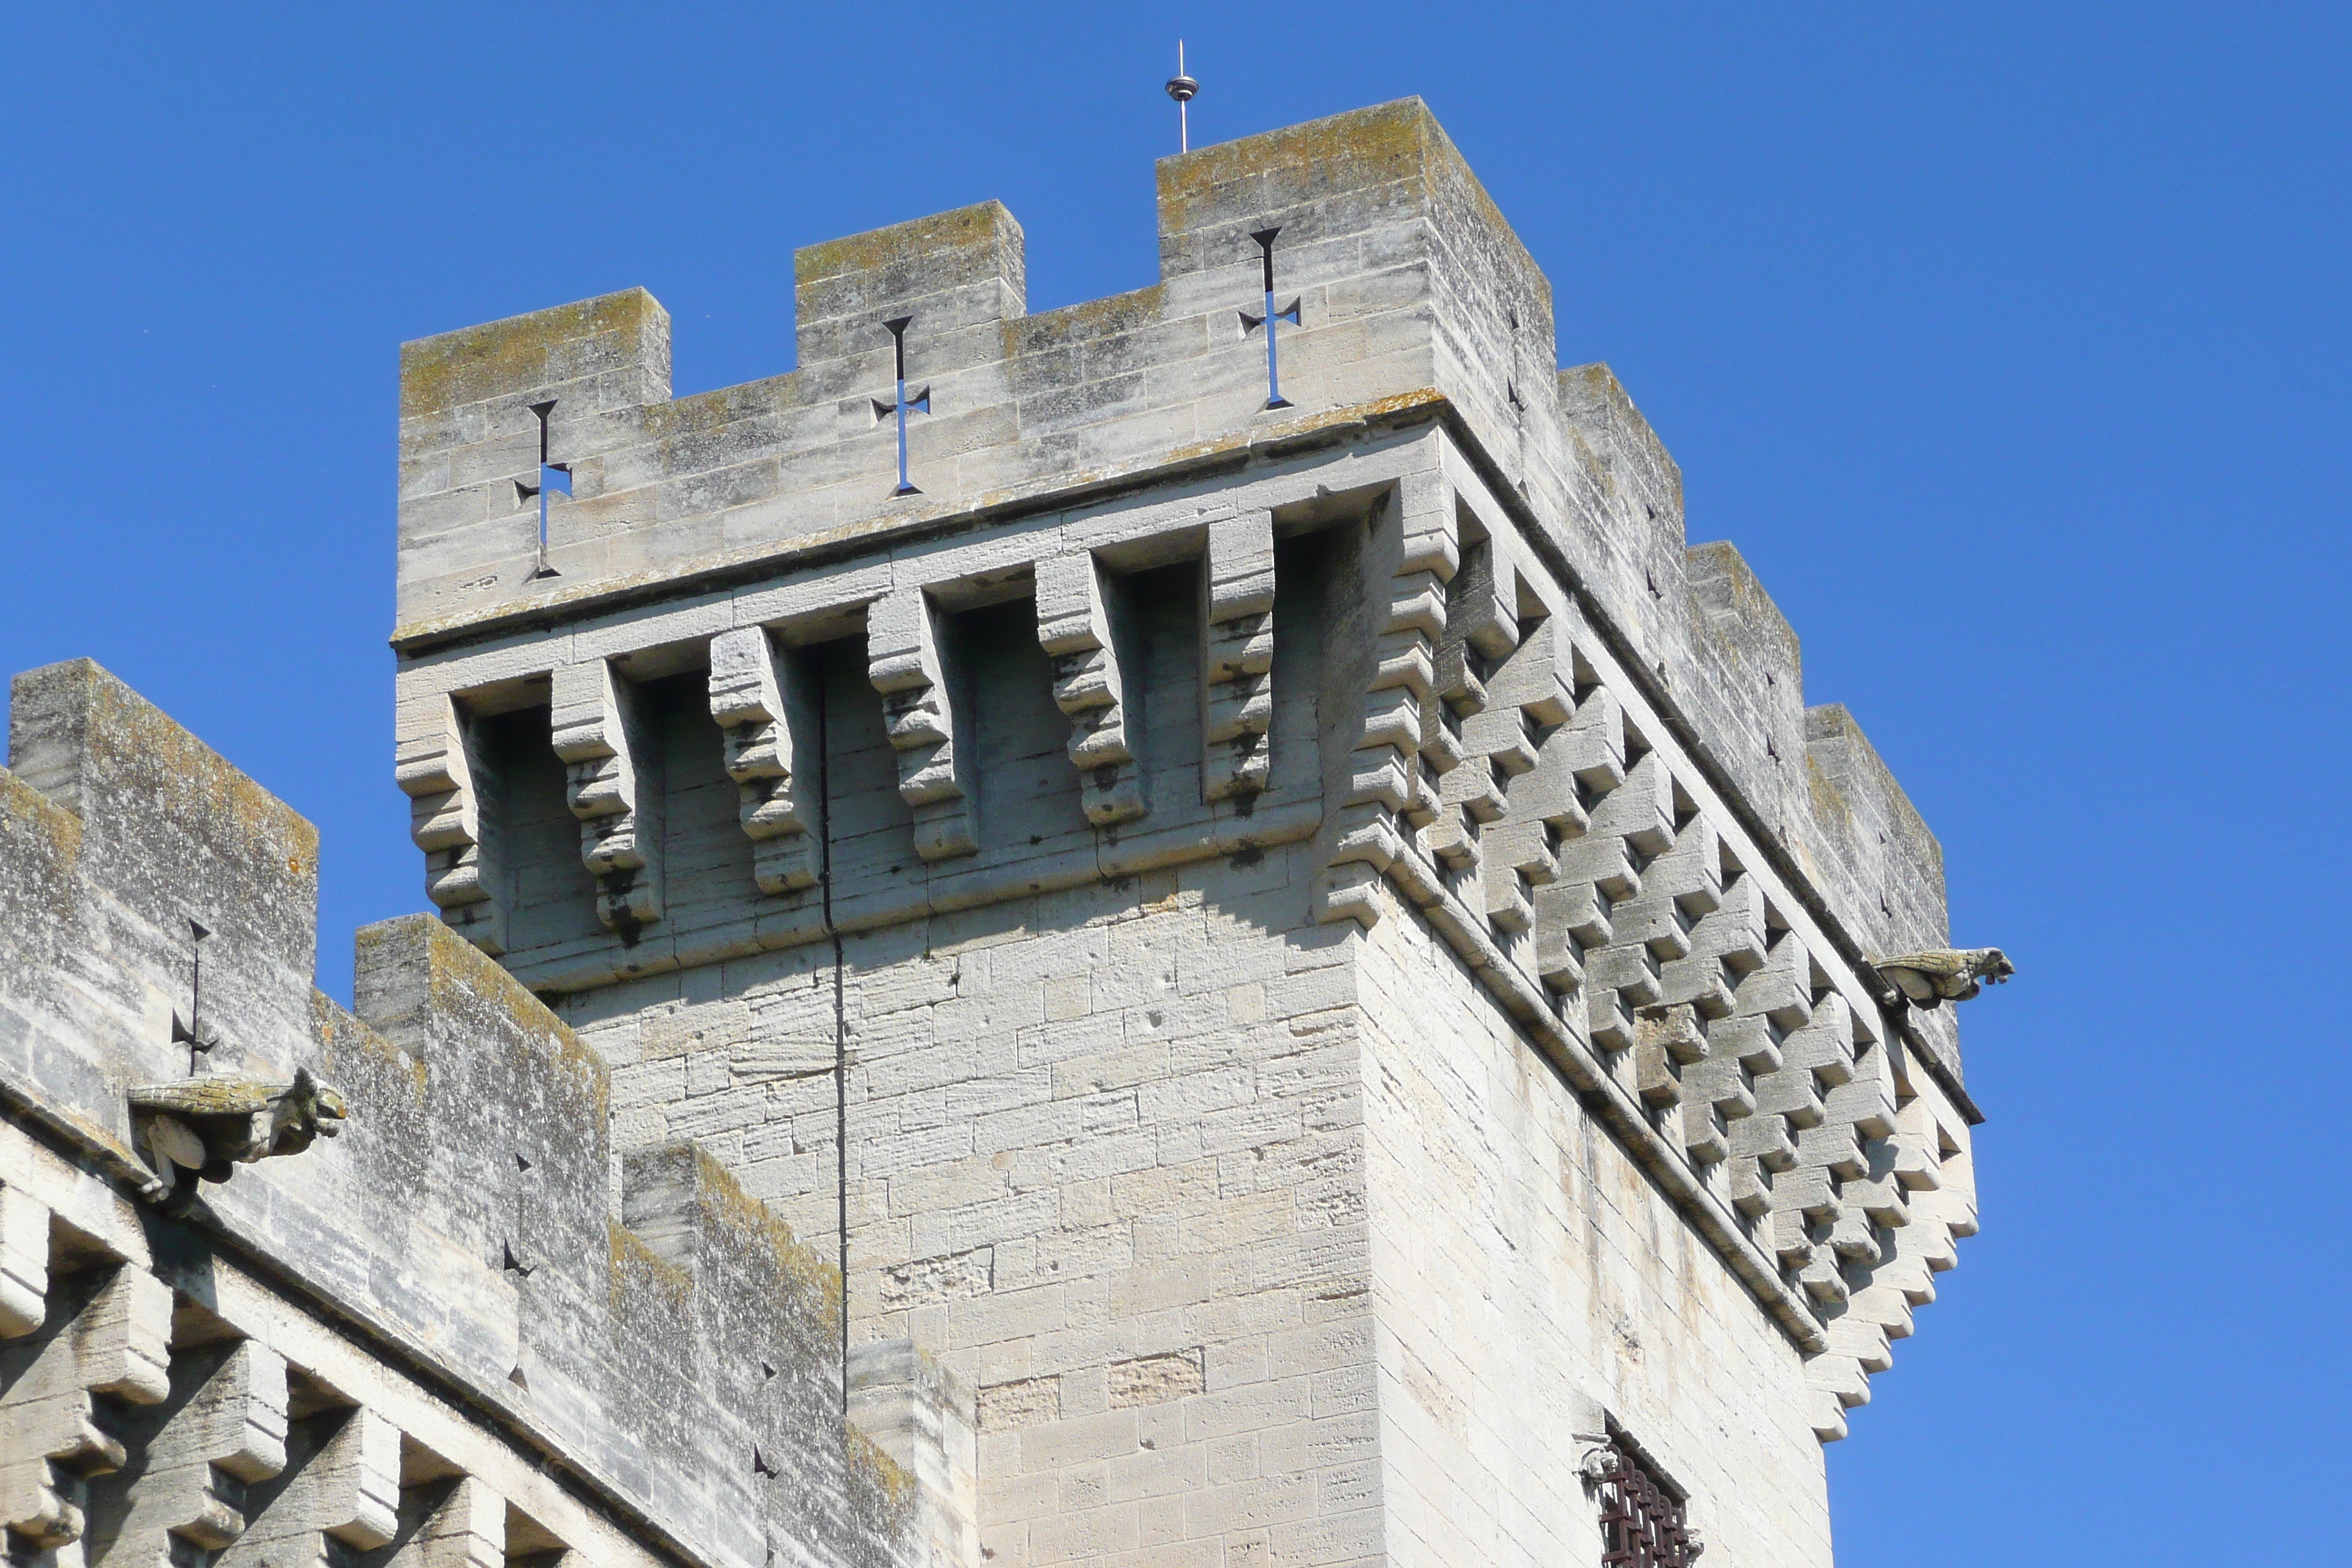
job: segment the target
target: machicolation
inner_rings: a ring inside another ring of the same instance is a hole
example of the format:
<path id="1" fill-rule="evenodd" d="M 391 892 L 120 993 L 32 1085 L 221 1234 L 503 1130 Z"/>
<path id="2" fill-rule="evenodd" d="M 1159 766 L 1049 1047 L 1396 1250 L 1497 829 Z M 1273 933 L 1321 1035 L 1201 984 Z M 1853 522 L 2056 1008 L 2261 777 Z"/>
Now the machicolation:
<path id="1" fill-rule="evenodd" d="M 1028 315 L 1020 227 L 992 203 L 797 252 L 798 369 L 763 382 L 672 399 L 667 315 L 638 289 L 407 344 L 401 384 L 396 763 L 435 911 L 362 931 L 352 1012 L 313 989 L 317 842 L 309 826 L 89 663 L 18 676 L 0 800 L 0 1502 L 13 1561 L 194 1568 L 606 1565 L 1496 1563 L 1829 1563 L 1822 1459 L 1976 1222 L 1955 1008 L 2008 960 L 1949 948 L 1938 846 L 1843 707 L 1805 707 L 1796 637 L 1729 544 L 1685 545 L 1679 471 L 1605 365 L 1559 370 L 1551 289 L 1423 107 L 1411 100 L 1160 162 L 1160 281 L 1118 298 Z"/>

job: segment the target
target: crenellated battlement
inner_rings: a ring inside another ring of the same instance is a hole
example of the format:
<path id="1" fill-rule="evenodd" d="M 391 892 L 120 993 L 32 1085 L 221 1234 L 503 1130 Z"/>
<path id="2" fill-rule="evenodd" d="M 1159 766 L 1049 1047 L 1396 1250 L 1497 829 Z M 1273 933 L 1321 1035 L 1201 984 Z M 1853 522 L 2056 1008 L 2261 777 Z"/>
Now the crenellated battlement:
<path id="1" fill-rule="evenodd" d="M 794 1240 L 688 1141 L 618 1161 L 610 1142 L 610 1076 L 604 1062 L 505 973 L 436 920 L 411 916 L 359 933 L 355 1016 L 310 986 L 317 841 L 310 826 L 87 660 L 21 675 L 14 687 L 12 765 L 0 778 L 0 1504 L 15 1544 L 147 1568 L 183 1538 L 236 1565 L 409 1542 L 492 1564 L 559 1549 L 613 1565 L 911 1561 L 919 1533 L 901 1477 L 844 1426 L 837 1270 Z M 166 1160 L 129 1110 L 133 1086 L 190 1080 L 189 1051 L 172 1026 L 194 1016 L 192 919 L 205 925 L 200 1080 L 284 1082 L 303 1069 L 338 1088 L 352 1114 L 341 1138 L 202 1184 Z"/>
<path id="2" fill-rule="evenodd" d="M 1411 100 L 1162 161 L 1159 174 L 1162 281 L 1148 289 L 1033 316 L 1025 314 L 1022 233 L 996 203 L 803 248 L 796 258 L 800 369 L 770 380 L 671 401 L 667 316 L 641 289 L 422 341 L 404 351 L 399 646 L 415 657 L 506 636 L 519 616 L 604 623 L 639 605 L 879 558 L 904 542 L 995 526 L 1156 485 L 1199 487 L 1283 457 L 1439 423 L 1551 577 L 1582 596 L 1633 679 L 1687 738 L 1865 948 L 1940 943 L 1940 914 L 1913 900 L 1901 917 L 1824 868 L 1856 862 L 1860 847 L 1834 840 L 1846 814 L 1816 808 L 1822 771 L 1810 763 L 1794 639 L 1744 566 L 1727 591 L 1725 546 L 1685 552 L 1679 471 L 1605 366 L 1558 372 L 1549 287 L 1424 108 Z M 1265 409 L 1263 338 L 1241 324 L 1257 292 L 1255 231 L 1276 226 L 1277 292 L 1302 300 L 1302 328 L 1282 331 L 1289 409 Z M 908 435 L 918 495 L 892 496 L 891 338 L 879 322 L 907 314 L 909 376 L 932 393 Z M 551 458 L 571 467 L 574 495 L 551 502 L 549 578 L 535 579 L 537 512 L 515 484 L 530 477 L 539 427 L 529 405 L 551 399 Z M 1933 839 L 1906 810 L 1890 849 L 1910 880 L 1935 881 Z"/>
<path id="3" fill-rule="evenodd" d="M 89 664 L 18 678 L 0 828 L 0 1411 L 43 1457 L 0 1471 L 9 1528 L 49 1554 L 170 1538 L 210 1568 L 361 1552 L 531 1568 L 558 1548 L 624 1563 L 1143 1562 L 1551 1563 L 1715 1536 L 1736 1563 L 1828 1564 L 1822 1458 L 1977 1220 L 1953 1001 L 2009 971 L 1998 952 L 1948 953 L 1940 850 L 1844 708 L 1806 704 L 1797 637 L 1732 545 L 1686 542 L 1679 468 L 1606 365 L 1559 366 L 1551 289 L 1423 106 L 1408 100 L 1160 162 L 1160 280 L 1116 298 L 1029 314 L 1022 230 L 992 202 L 799 250 L 795 370 L 674 399 L 667 313 L 637 289 L 412 342 L 403 349 L 395 765 L 436 912 L 362 931 L 354 1015 L 310 988 L 317 847 L 308 826 Z"/>
<path id="4" fill-rule="evenodd" d="M 1024 236 L 994 202 L 803 249 L 795 254 L 798 370 L 764 381 L 672 401 L 667 314 L 640 289 L 416 342 L 404 349 L 399 644 L 421 647 L 545 605 L 576 605 L 774 559 L 840 538 L 889 535 L 1088 484 L 1111 484 L 1390 406 L 1443 396 L 1475 422 L 1518 474 L 1518 430 L 1553 374 L 1549 287 L 1423 107 L 1409 100 L 1162 162 L 1160 176 L 1161 281 L 1154 288 L 1030 317 L 1025 311 Z M 1244 331 L 1239 311 L 1256 303 L 1259 250 L 1250 232 L 1278 226 L 1277 291 L 1301 298 L 1306 326 L 1284 337 L 1294 411 L 1265 409 L 1264 336 Z M 891 389 L 891 340 L 880 322 L 908 315 L 908 374 L 934 395 L 908 437 L 920 496 L 892 496 L 892 430 L 873 407 Z M 513 480 L 530 480 L 539 427 L 530 405 L 551 399 L 551 459 L 572 466 L 576 490 L 551 517 L 552 578 L 535 580 L 537 510 L 518 500 Z M 1526 357 L 1525 375 L 1492 371 Z"/>
<path id="5" fill-rule="evenodd" d="M 1833 1438 L 1972 1219 L 1965 1095 L 1948 1013 L 1911 1009 L 1871 961 L 1947 943 L 1939 851 L 1843 709 L 1806 710 L 1797 637 L 1732 546 L 1685 544 L 1680 470 L 1604 365 L 1558 371 L 1550 289 L 1423 108 L 1408 100 L 1160 162 L 1161 281 L 1134 294 L 1028 317 L 1019 227 L 992 203 L 799 252 L 800 369 L 773 380 L 676 402 L 647 396 L 667 343 L 650 300 L 628 294 L 410 345 L 404 393 L 400 765 L 443 917 L 572 1016 L 606 1027 L 673 994 L 732 994 L 901 930 L 929 951 L 971 930 L 1049 928 L 1141 879 L 1202 889 L 1265 863 L 1298 900 L 1290 934 L 1353 930 L 1359 981 L 1445 952 L 1503 1027 L 1532 1045 L 1806 1361 L 1805 1423 Z M 550 511 L 550 576 L 532 579 L 511 474 L 551 396 L 551 456 L 571 464 L 574 498 Z M 751 1156 L 772 1103 L 656 1118 L 727 1129 Z M 867 1246 L 880 1268 L 962 1277 L 892 1234 Z M 914 487 L 894 494 L 900 398 Z M 1280 331 L 1282 402 L 1272 406 L 1265 331 Z"/>

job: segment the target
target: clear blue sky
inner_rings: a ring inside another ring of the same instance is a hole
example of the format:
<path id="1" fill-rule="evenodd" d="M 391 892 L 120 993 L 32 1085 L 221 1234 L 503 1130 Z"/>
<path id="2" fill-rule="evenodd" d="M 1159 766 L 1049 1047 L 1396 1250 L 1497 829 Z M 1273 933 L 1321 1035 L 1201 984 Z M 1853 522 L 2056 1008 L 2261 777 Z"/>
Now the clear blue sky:
<path id="1" fill-rule="evenodd" d="M 793 247 L 992 195 L 1026 226 L 1033 307 L 1139 287 L 1155 276 L 1150 160 L 1174 145 L 1165 79 L 1181 30 L 1200 79 L 1195 142 L 1216 141 L 1414 92 L 1427 99 L 1555 284 L 1562 363 L 1611 362 L 1683 464 L 1693 540 L 1734 539 L 1803 637 L 1808 700 L 1850 704 L 1943 840 L 1958 940 L 2007 946 L 2023 973 L 1964 1012 L 1985 1226 L 1830 1462 L 1846 1567 L 2352 1561 L 2347 1510 L 2346 1056 L 2347 306 L 2352 10 L 2341 5 L 1538 6 L 1364 4 L 1137 7 L 442 5 L 233 7 L 8 6 L 0 12 L 0 671 L 93 655 L 312 818 L 325 835 L 321 984 L 347 994 L 352 926 L 424 906 L 390 759 L 395 347 L 402 340 L 641 283 L 673 311 L 681 393 L 789 369 Z"/>

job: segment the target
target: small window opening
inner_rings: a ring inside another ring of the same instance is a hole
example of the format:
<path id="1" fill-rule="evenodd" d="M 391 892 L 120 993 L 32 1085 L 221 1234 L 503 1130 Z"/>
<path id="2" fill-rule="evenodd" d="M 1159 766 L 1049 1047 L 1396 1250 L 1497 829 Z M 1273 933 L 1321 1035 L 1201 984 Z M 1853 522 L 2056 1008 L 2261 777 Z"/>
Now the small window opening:
<path id="1" fill-rule="evenodd" d="M 1599 1455 L 1600 1479 L 1596 1483 L 1603 1544 L 1601 1563 L 1607 1568 L 1689 1568 L 1697 1555 L 1686 1526 L 1683 1501 L 1625 1442 L 1614 1438 Z"/>

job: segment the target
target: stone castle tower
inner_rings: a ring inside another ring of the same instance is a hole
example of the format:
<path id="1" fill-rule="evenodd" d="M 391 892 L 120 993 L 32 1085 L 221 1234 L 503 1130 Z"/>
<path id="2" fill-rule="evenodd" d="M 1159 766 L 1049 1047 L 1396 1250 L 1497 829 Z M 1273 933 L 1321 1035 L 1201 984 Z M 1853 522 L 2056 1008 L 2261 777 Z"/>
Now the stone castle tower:
<path id="1" fill-rule="evenodd" d="M 316 847 L 307 826 L 91 665 L 20 676 L 0 797 L 0 1502 L 17 1556 L 177 1564 L 679 1563 L 1652 1563 L 1827 1564 L 1822 1457 L 1974 1223 L 1968 1100 L 1948 1000 L 2009 972 L 1997 952 L 1949 952 L 1938 847 L 1843 709 L 1804 705 L 1794 635 L 1729 545 L 1685 546 L 1677 469 L 1605 366 L 1556 367 L 1550 289 L 1423 107 L 1407 100 L 1160 162 L 1159 284 L 1052 313 L 1024 311 L 1021 230 L 992 203 L 797 252 L 798 370 L 763 382 L 673 399 L 666 313 L 635 290 L 408 344 L 402 363 L 397 769 L 438 913 L 362 932 L 356 1017 L 310 989 Z"/>

